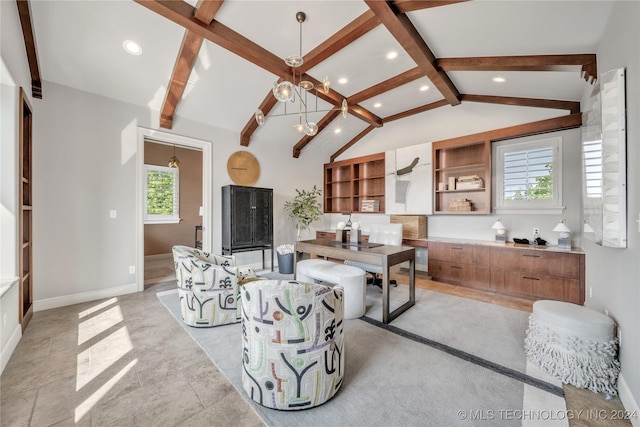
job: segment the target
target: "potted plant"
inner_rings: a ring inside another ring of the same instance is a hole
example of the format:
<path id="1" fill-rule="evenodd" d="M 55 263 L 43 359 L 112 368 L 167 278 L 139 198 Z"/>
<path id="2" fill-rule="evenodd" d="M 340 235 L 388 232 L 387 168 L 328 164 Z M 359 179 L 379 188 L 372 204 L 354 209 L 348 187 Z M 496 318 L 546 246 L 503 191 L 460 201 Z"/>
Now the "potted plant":
<path id="1" fill-rule="evenodd" d="M 297 236 L 297 240 L 300 241 L 300 234 L 302 229 L 307 229 L 311 223 L 318 219 L 322 214 L 322 206 L 318 199 L 322 192 L 314 185 L 313 190 L 296 190 L 297 196 L 291 201 L 285 202 L 284 209 L 296 222 Z"/>

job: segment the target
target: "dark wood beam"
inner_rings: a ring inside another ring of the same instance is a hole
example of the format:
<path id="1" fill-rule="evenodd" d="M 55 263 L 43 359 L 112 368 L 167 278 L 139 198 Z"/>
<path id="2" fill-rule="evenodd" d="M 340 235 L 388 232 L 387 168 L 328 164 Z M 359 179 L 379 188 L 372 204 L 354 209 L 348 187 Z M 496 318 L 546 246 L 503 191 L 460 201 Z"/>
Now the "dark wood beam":
<path id="1" fill-rule="evenodd" d="M 369 126 L 365 129 L 350 141 L 330 156 L 330 162 L 334 162 L 337 157 L 339 156 L 361 139 L 369 133 L 376 128 L 373 126 Z"/>
<path id="2" fill-rule="evenodd" d="M 340 110 L 331 110 L 317 123 L 318 129 L 318 134 L 323 130 L 337 117 L 341 114 Z M 307 144 L 313 140 L 314 136 L 309 136 L 305 135 L 297 142 L 293 148 L 293 157 L 297 159 L 300 155 L 301 151 Z"/>
<path id="3" fill-rule="evenodd" d="M 32 88 L 32 96 L 38 99 L 42 99 L 42 85 L 38 62 L 36 44 L 32 24 L 30 10 L 30 4 L 28 0 L 16 0 L 23 36 L 30 72 Z"/>
<path id="4" fill-rule="evenodd" d="M 355 94 L 348 98 L 348 102 L 351 103 L 356 104 L 401 86 L 424 76 L 423 72 L 418 66 L 405 72 L 384 81 Z"/>
<path id="5" fill-rule="evenodd" d="M 391 34 L 395 38 L 423 72 L 451 105 L 459 105 L 460 103 L 458 90 L 446 74 L 435 65 L 436 60 L 434 55 L 415 27 L 406 15 L 395 10 L 389 2 L 377 0 L 364 0 L 368 6 L 376 15 Z"/>
<path id="6" fill-rule="evenodd" d="M 575 113 L 580 112 L 580 102 L 546 99 L 525 98 L 517 97 L 492 96 L 482 95 L 462 94 L 460 99 L 464 102 L 476 102 L 497 104 L 543 108 L 567 110 L 571 113 Z"/>
<path id="7" fill-rule="evenodd" d="M 242 146 L 249 146 L 250 140 L 251 137 L 259 125 L 255 119 L 255 115 L 252 115 L 245 126 L 241 132 L 240 137 L 240 142 Z M 265 118 L 268 114 L 278 102 L 274 95 L 272 90 L 270 90 L 258 108 L 264 112 Z"/>
<path id="8" fill-rule="evenodd" d="M 185 89 L 187 82 L 197 58 L 203 41 L 202 37 L 186 29 L 184 35 L 178 57 L 175 63 L 170 82 L 162 105 L 160 119 L 160 127 L 168 129 L 172 128 L 174 114 L 181 99 Z"/>
<path id="9" fill-rule="evenodd" d="M 286 78 L 291 75 L 291 71 L 284 61 L 257 44 L 222 24 L 214 19 L 208 26 L 195 18 L 195 8 L 183 1 L 171 0 L 133 0 L 141 5 L 182 26 L 186 29 L 210 41 L 279 77 Z"/>
<path id="10" fill-rule="evenodd" d="M 475 142 L 482 140 L 498 141 L 539 134 L 577 128 L 581 127 L 582 123 L 582 113 L 574 113 L 558 117 L 519 125 L 512 126 L 485 132 L 448 139 L 439 142 L 445 142 L 455 144 L 463 144 Z"/>
<path id="11" fill-rule="evenodd" d="M 302 73 L 306 72 L 345 47 L 359 38 L 372 30 L 380 24 L 379 20 L 372 11 L 369 10 L 358 17 L 325 41 L 309 52 L 303 57 L 304 63 L 298 70 Z"/>
<path id="12" fill-rule="evenodd" d="M 449 105 L 448 101 L 444 99 L 438 101 L 418 107 L 384 118 L 384 123 L 386 123 L 397 120 L 427 111 L 444 106 Z"/>
<path id="13" fill-rule="evenodd" d="M 160 121 L 160 127 L 164 128 L 171 129 L 173 124 L 173 117 L 184 92 L 189 77 L 197 59 L 204 38 L 188 30 L 185 31 L 179 53 L 175 63 L 170 82 L 167 89 L 161 110 Z M 215 14 L 219 9 L 223 2 L 215 0 L 199 0 L 194 14 L 195 18 L 208 26 L 211 22 Z"/>
<path id="14" fill-rule="evenodd" d="M 469 0 L 427 0 L 429 1 L 421 0 L 397 0 L 392 2 L 393 6 L 398 12 L 403 13 L 430 8 L 449 5 L 468 1 Z"/>
<path id="15" fill-rule="evenodd" d="M 588 81 L 597 78 L 597 60 L 595 54 L 564 54 L 562 55 L 544 55 L 510 56 L 474 57 L 452 58 L 441 58 L 436 60 L 436 65 L 444 71 L 569 71 L 578 70 L 584 72 L 584 78 Z"/>
<path id="16" fill-rule="evenodd" d="M 197 19 L 206 25 L 209 25 L 222 5 L 225 0 L 199 0 L 196 6 L 195 18 Z"/>

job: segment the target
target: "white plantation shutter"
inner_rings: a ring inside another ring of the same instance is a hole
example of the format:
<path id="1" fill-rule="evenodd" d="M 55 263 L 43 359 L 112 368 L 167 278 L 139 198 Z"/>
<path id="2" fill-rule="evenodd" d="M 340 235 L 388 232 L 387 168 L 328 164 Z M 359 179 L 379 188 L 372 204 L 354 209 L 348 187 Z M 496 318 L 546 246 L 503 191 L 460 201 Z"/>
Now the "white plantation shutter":
<path id="1" fill-rule="evenodd" d="M 496 211 L 506 212 L 510 210 L 516 211 L 525 210 L 530 211 L 540 209 L 541 213 L 556 213 L 561 208 L 561 153 L 560 149 L 561 137 L 527 142 L 505 142 L 496 145 L 496 189 L 495 193 Z"/>
<path id="2" fill-rule="evenodd" d="M 145 187 L 145 199 L 144 224 L 156 224 L 177 223 L 180 221 L 179 214 L 179 169 L 161 166 L 144 164 L 146 184 Z"/>
<path id="3" fill-rule="evenodd" d="M 583 141 L 584 171 L 585 193 L 585 198 L 596 199 L 601 199 L 603 194 L 602 193 L 603 184 L 602 179 L 602 166 L 603 162 L 602 157 L 602 144 L 600 140 Z"/>

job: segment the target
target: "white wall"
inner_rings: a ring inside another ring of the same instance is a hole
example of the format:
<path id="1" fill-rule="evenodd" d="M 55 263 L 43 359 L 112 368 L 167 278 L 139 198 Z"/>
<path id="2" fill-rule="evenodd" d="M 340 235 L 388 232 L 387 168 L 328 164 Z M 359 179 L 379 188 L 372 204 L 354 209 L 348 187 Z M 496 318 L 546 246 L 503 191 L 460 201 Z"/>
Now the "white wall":
<path id="1" fill-rule="evenodd" d="M 621 395 L 623 402 L 628 410 L 637 409 L 640 401 L 640 243 L 637 220 L 640 210 L 640 175 L 638 168 L 640 161 L 640 58 L 638 17 L 640 16 L 640 2 L 616 2 L 610 18 L 604 38 L 597 52 L 599 73 L 621 67 L 626 67 L 627 137 L 627 210 L 628 248 L 624 249 L 607 248 L 595 244 L 587 239 L 583 239 L 582 245 L 587 255 L 586 271 L 587 283 L 587 298 L 586 305 L 600 311 L 608 310 L 609 314 L 622 330 L 622 342 L 620 348 L 620 360 L 622 364 L 621 377 L 623 381 Z M 589 289 L 592 289 L 592 297 L 589 297 Z M 636 425 L 640 425 L 640 421 L 636 420 Z M 624 390 L 625 384 L 628 390 Z"/>

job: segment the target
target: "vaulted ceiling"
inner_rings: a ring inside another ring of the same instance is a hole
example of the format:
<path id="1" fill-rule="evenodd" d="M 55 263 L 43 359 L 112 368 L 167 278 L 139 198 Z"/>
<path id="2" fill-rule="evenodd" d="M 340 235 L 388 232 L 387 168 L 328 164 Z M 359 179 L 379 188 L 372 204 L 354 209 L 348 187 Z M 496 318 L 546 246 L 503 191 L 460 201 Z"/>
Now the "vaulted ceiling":
<path id="1" fill-rule="evenodd" d="M 29 56 L 35 95 L 42 79 L 150 108 L 158 113 L 160 126 L 170 129 L 177 120 L 187 119 L 239 132 L 238 144 L 249 146 L 254 138 L 269 141 L 289 141 L 294 158 L 311 143 L 330 148 L 333 158 L 386 123 L 439 108 L 450 108 L 466 102 L 503 104 L 557 110 L 558 116 L 579 112 L 579 101 L 587 83 L 597 75 L 595 52 L 611 9 L 611 1 L 417 1 L 413 0 L 317 1 L 169 1 L 147 0 L 125 1 L 29 1 L 33 46 Z M 297 116 L 282 117 L 284 106 L 275 100 L 271 89 L 275 80 L 291 78 L 292 70 L 282 59 L 300 51 L 300 28 L 295 16 L 299 10 L 308 15 L 302 26 L 302 52 L 305 63 L 295 71 L 318 85 L 326 75 L 331 81 L 331 90 L 326 94 L 319 91 L 317 103 L 311 96 L 310 110 L 323 110 L 309 115 L 321 130 L 313 138 L 294 131 Z M 132 57 L 122 49 L 123 40 L 134 40 L 142 46 L 142 55 Z M 266 114 L 266 124 L 259 128 L 253 116 L 258 107 Z M 350 112 L 344 119 L 338 110 L 346 98 Z M 18 0 L 20 13 L 29 15 L 26 1 Z M 385 57 L 391 51 L 398 53 L 394 60 Z M 503 77 L 504 83 L 493 82 L 493 77 Z M 32 62 L 37 63 L 35 78 Z M 28 30 L 25 39 L 30 46 Z"/>

